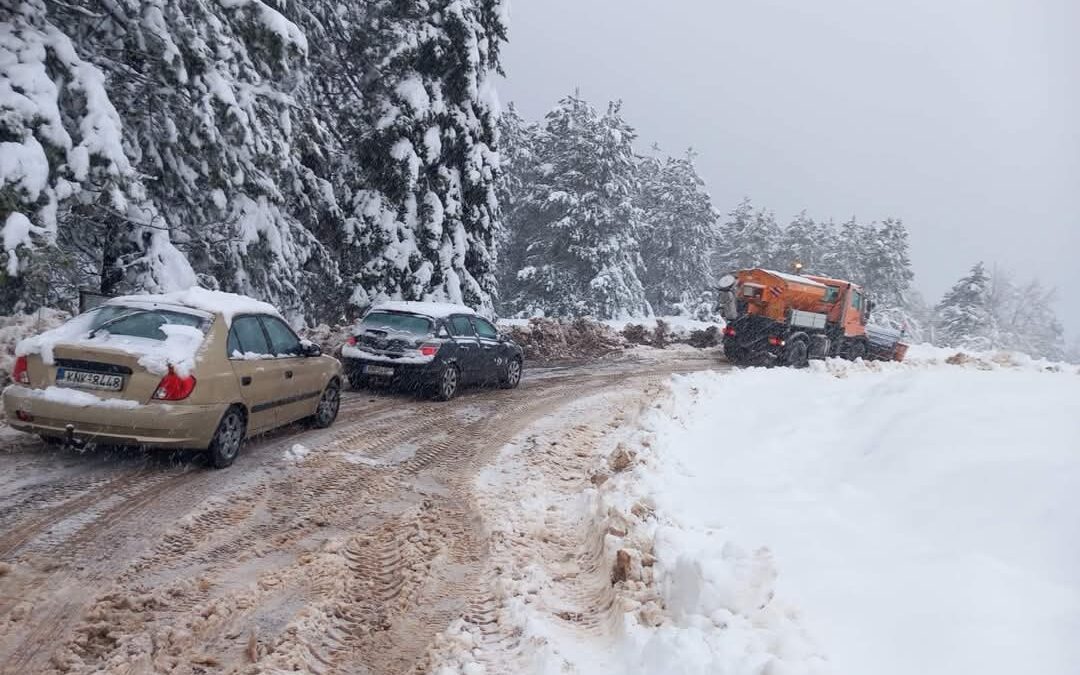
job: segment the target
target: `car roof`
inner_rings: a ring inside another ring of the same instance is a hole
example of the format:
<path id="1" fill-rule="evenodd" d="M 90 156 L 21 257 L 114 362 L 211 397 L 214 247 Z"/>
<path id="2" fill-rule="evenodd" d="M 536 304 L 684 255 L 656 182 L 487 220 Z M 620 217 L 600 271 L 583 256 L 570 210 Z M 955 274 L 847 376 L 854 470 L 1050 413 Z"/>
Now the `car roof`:
<path id="1" fill-rule="evenodd" d="M 395 301 L 391 302 L 381 302 L 371 306 L 370 312 L 383 311 L 407 313 L 419 315 L 431 318 L 445 318 L 455 315 L 464 315 L 477 316 L 475 310 L 463 305 L 449 303 L 406 301 Z"/>

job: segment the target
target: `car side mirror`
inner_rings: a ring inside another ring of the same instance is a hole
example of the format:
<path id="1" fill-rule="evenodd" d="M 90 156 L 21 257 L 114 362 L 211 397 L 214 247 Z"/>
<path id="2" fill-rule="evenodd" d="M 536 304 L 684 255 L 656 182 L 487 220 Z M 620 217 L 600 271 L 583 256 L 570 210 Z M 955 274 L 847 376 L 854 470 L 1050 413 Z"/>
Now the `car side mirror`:
<path id="1" fill-rule="evenodd" d="M 308 357 L 317 357 L 322 355 L 322 349 L 320 345 L 307 341 L 301 342 L 301 348 L 303 356 Z"/>

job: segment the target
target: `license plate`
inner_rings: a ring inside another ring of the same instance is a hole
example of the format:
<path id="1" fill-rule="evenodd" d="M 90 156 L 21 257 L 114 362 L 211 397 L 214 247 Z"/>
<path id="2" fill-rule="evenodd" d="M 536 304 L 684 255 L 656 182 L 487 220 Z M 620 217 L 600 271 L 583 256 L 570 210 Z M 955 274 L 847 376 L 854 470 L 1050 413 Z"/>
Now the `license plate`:
<path id="1" fill-rule="evenodd" d="M 368 365 L 364 367 L 364 373 L 368 375 L 383 376 L 393 376 L 395 371 L 393 367 L 378 366 Z"/>
<path id="2" fill-rule="evenodd" d="M 117 375 L 65 369 L 59 369 L 57 373 L 56 382 L 58 386 L 72 387 L 112 391 L 119 391 L 123 388 L 124 380 L 123 376 Z"/>

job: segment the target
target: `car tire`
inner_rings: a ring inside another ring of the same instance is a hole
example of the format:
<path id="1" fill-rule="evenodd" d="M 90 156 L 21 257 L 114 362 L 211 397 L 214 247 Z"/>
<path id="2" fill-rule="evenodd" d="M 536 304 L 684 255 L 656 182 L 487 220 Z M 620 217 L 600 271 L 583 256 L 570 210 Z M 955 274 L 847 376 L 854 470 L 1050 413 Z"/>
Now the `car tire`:
<path id="1" fill-rule="evenodd" d="M 321 394 L 315 414 L 309 418 L 309 423 L 312 428 L 324 429 L 330 427 L 337 418 L 340 407 L 340 398 L 341 388 L 340 383 L 335 377 L 327 386 Z"/>
<path id="2" fill-rule="evenodd" d="M 801 339 L 795 339 L 787 345 L 784 355 L 784 362 L 786 366 L 797 368 L 806 368 L 809 364 L 809 358 L 808 345 L 806 341 Z"/>
<path id="3" fill-rule="evenodd" d="M 239 406 L 233 406 L 226 411 L 222 418 L 207 450 L 210 464 L 213 468 L 220 469 L 230 466 L 238 455 L 246 436 L 246 418 Z"/>
<path id="4" fill-rule="evenodd" d="M 440 401 L 448 401 L 456 396 L 460 387 L 460 372 L 456 365 L 448 364 L 440 374 L 434 386 L 434 399 Z"/>
<path id="5" fill-rule="evenodd" d="M 522 361 L 518 358 L 510 358 L 507 363 L 500 379 L 500 387 L 504 389 L 515 389 L 520 383 L 522 375 Z"/>

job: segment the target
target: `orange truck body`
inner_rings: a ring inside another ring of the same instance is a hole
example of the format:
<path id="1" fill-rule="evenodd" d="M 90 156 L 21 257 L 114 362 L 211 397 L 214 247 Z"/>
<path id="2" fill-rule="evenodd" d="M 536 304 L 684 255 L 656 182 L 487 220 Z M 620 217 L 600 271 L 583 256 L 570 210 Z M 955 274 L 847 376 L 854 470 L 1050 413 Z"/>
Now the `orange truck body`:
<path id="1" fill-rule="evenodd" d="M 868 334 L 867 321 L 872 305 L 861 287 L 849 281 L 820 276 L 791 274 L 759 268 L 735 272 L 735 282 L 729 291 L 733 293 L 736 316 L 728 317 L 729 325 L 725 332 L 725 349 L 731 348 L 731 354 L 756 353 L 780 362 L 792 359 L 804 365 L 807 358 L 839 356 L 901 360 L 907 348 L 885 330 L 873 330 Z M 800 340 L 806 341 L 803 348 L 793 343 Z"/>

